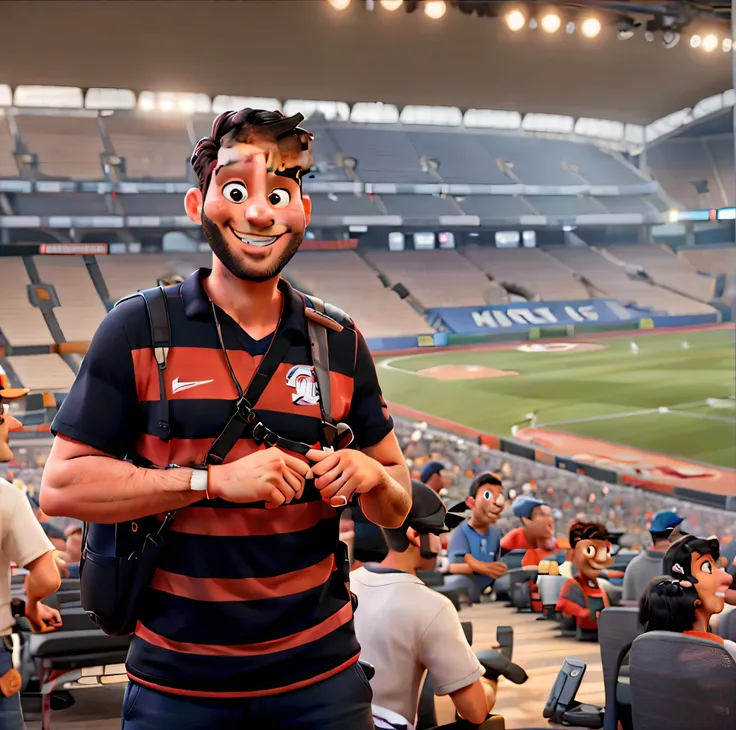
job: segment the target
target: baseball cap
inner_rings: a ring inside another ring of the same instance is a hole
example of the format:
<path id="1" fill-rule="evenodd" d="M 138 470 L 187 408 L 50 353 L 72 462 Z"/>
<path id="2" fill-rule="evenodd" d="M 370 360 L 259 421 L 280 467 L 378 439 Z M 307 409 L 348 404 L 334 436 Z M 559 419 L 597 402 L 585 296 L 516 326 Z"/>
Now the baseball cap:
<path id="1" fill-rule="evenodd" d="M 649 529 L 650 533 L 664 533 L 678 526 L 684 521 L 685 517 L 680 517 L 674 512 L 670 510 L 661 510 L 653 516 Z"/>
<path id="2" fill-rule="evenodd" d="M 522 497 L 514 501 L 512 508 L 513 514 L 517 517 L 531 519 L 532 513 L 535 508 L 539 506 L 545 505 L 548 503 L 529 497 Z"/>
<path id="3" fill-rule="evenodd" d="M 439 473 L 445 469 L 445 465 L 440 462 L 436 461 L 430 461 L 425 464 L 420 473 L 420 479 L 425 485 L 432 476 Z"/>
<path id="4" fill-rule="evenodd" d="M 503 486 L 500 476 L 491 472 L 483 472 L 472 481 L 469 487 L 469 496 L 475 498 L 477 491 L 481 486 L 488 485 L 492 485 Z"/>

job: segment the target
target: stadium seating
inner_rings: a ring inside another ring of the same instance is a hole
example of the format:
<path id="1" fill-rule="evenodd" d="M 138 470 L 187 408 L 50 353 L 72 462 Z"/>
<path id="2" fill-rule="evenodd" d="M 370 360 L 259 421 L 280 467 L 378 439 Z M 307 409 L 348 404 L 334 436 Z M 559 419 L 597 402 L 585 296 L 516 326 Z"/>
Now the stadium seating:
<path id="1" fill-rule="evenodd" d="M 9 356 L 7 359 L 13 369 L 23 385 L 34 391 L 67 392 L 73 383 L 75 374 L 59 355 L 53 354 L 39 354 L 32 355 Z"/>
<path id="2" fill-rule="evenodd" d="M 641 266 L 656 283 L 685 293 L 704 301 L 710 300 L 713 296 L 715 282 L 713 278 L 699 274 L 684 260 L 676 256 L 672 250 L 663 245 L 643 244 L 612 247 L 608 250 L 618 258 L 628 263 Z"/>
<path id="3" fill-rule="evenodd" d="M 369 196 L 359 196 L 349 193 L 337 195 L 315 194 L 310 195 L 313 206 L 313 216 L 321 217 L 366 216 L 376 216 L 383 215 L 382 211 Z"/>
<path id="4" fill-rule="evenodd" d="M 115 214 L 108 208 L 107 197 L 94 193 L 77 193 L 73 194 L 55 193 L 34 193 L 17 195 L 13 196 L 12 205 L 15 213 L 19 215 L 36 216 L 107 216 Z"/>
<path id="5" fill-rule="evenodd" d="M 652 146 L 647 153 L 647 164 L 664 189 L 679 206 L 685 208 L 693 208 L 716 207 L 722 203 L 715 194 L 714 169 L 700 139 L 684 138 L 676 137 Z M 708 180 L 711 192 L 710 196 L 698 196 L 693 182 Z M 733 167 L 731 173 L 733 178 Z"/>
<path id="6" fill-rule="evenodd" d="M 655 196 L 609 196 L 597 198 L 597 202 L 607 211 L 614 214 L 625 213 L 635 213 L 648 214 L 665 212 L 667 207 L 664 202 Z"/>
<path id="7" fill-rule="evenodd" d="M 629 276 L 624 268 L 605 256 L 599 250 L 584 247 L 566 248 L 562 247 L 548 250 L 556 259 L 589 280 L 592 284 L 607 295 L 620 300 L 624 304 L 632 303 L 636 306 L 654 311 L 665 312 L 671 315 L 688 314 L 712 314 L 714 310 L 709 306 Z"/>
<path id="8" fill-rule="evenodd" d="M 730 206 L 736 202 L 736 195 L 734 189 L 734 169 L 735 165 L 734 154 L 734 142 L 733 135 L 708 138 L 705 143 L 711 154 L 718 177 L 716 181 L 717 199 L 719 206 L 723 205 Z"/>
<path id="9" fill-rule="evenodd" d="M 2 257 L 2 297 L 0 297 L 0 330 L 10 345 L 18 346 L 48 345 L 53 343 L 53 339 L 44 319 L 41 310 L 32 306 L 28 298 L 27 287 L 30 283 L 22 258 L 18 257 Z"/>
<path id="10" fill-rule="evenodd" d="M 605 212 L 599 203 L 594 199 L 582 196 L 528 196 L 526 199 L 528 203 L 535 211 L 541 215 L 550 216 L 571 216 L 591 214 L 600 214 Z"/>
<path id="11" fill-rule="evenodd" d="M 15 119 L 21 138 L 28 152 L 36 155 L 38 160 L 38 171 L 42 176 L 56 179 L 65 178 L 98 180 L 104 177 L 100 157 L 103 151 L 102 139 L 96 116 L 56 116 L 17 114 Z"/>
<path id="12" fill-rule="evenodd" d="M 66 341 L 79 342 L 89 341 L 107 311 L 98 294 L 82 257 L 70 256 L 36 256 L 34 260 L 42 283 L 53 284 L 59 299 L 60 305 L 54 311 Z"/>
<path id="13" fill-rule="evenodd" d="M 498 223 L 498 219 L 507 218 L 511 219 L 526 215 L 534 215 L 535 211 L 531 206 L 527 198 L 505 195 L 469 195 L 463 198 L 454 198 L 465 214 L 479 216 L 481 223 L 492 222 Z"/>
<path id="14" fill-rule="evenodd" d="M 404 251 L 395 252 L 376 250 L 370 250 L 365 253 L 365 259 L 385 275 L 392 285 L 403 284 L 416 299 L 425 307 L 444 307 L 473 306 L 502 301 L 501 287 L 491 282 L 474 266 L 456 251 L 450 250 Z"/>
<path id="15" fill-rule="evenodd" d="M 451 198 L 431 195 L 382 195 L 381 199 L 389 215 L 400 215 L 407 222 L 414 220 L 432 220 L 436 222 L 440 216 L 455 216 L 460 214 L 459 209 L 455 207 Z"/>
<path id="16" fill-rule="evenodd" d="M 187 178 L 188 159 L 191 154 L 193 144 L 188 132 L 185 119 L 181 117 L 154 117 L 146 118 L 130 116 L 113 115 L 105 119 L 105 126 L 115 152 L 125 160 L 126 175 L 128 179 L 171 179 L 182 180 Z"/>
<path id="17" fill-rule="evenodd" d="M 409 304 L 401 300 L 395 292 L 383 286 L 376 271 L 369 266 L 357 253 L 350 251 L 305 252 L 296 255 L 285 269 L 285 276 L 298 288 L 308 294 L 313 292 L 324 300 L 347 311 L 354 320 L 365 337 L 387 337 L 430 333 L 435 332 Z"/>
<path id="18" fill-rule="evenodd" d="M 122 205 L 125 216 L 185 216 L 183 195 L 169 194 L 132 194 L 130 195 L 119 195 L 118 199 Z"/>
<path id="19" fill-rule="evenodd" d="M 514 248 L 502 249 L 486 247 L 469 247 L 463 251 L 464 255 L 475 265 L 498 282 L 522 287 L 539 300 L 545 301 L 587 299 L 590 295 L 581 282 L 573 277 L 570 269 L 541 249 Z"/>
<path id="20" fill-rule="evenodd" d="M 112 302 L 139 290 L 156 286 L 158 279 L 173 274 L 187 276 L 200 267 L 209 266 L 211 259 L 210 254 L 175 254 L 151 254 L 136 256 L 99 256 L 97 260 L 108 290 Z"/>
<path id="21" fill-rule="evenodd" d="M 18 177 L 18 169 L 13 154 L 13 141 L 8 128 L 6 119 L 3 113 L 0 111 L 0 178 L 13 178 Z"/>
<path id="22" fill-rule="evenodd" d="M 687 249 L 679 251 L 678 255 L 691 265 L 695 270 L 715 274 L 722 274 L 727 277 L 732 276 L 736 270 L 736 246 L 730 246 L 728 247 Z"/>

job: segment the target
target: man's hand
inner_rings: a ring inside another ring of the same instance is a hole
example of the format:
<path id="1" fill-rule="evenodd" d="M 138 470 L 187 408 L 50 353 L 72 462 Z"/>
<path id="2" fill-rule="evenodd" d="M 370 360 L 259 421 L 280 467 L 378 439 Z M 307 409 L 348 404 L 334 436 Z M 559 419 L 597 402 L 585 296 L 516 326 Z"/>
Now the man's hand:
<path id="1" fill-rule="evenodd" d="M 267 508 L 274 508 L 288 503 L 302 496 L 306 479 L 310 479 L 312 475 L 309 465 L 292 455 L 273 447 L 252 454 L 230 463 L 210 467 L 208 493 L 211 498 L 218 497 L 230 502 L 245 503 L 265 501 Z"/>
<path id="2" fill-rule="evenodd" d="M 483 574 L 495 580 L 501 577 L 507 573 L 508 567 L 505 563 L 498 561 L 494 562 L 488 563 L 482 563 L 483 567 Z"/>
<path id="3" fill-rule="evenodd" d="M 387 476 L 385 469 L 379 462 L 359 450 L 346 449 L 335 452 L 328 452 L 311 449 L 307 454 L 308 459 L 316 463 L 311 470 L 315 477 L 315 486 L 320 492 L 323 500 L 335 507 L 345 506 L 355 494 L 364 494 L 385 483 Z"/>
<path id="4" fill-rule="evenodd" d="M 63 557 L 54 550 L 54 561 L 59 572 L 60 577 L 63 579 L 69 578 L 70 574 L 65 558 Z"/>
<path id="5" fill-rule="evenodd" d="M 25 615 L 35 633 L 43 633 L 52 631 L 62 626 L 62 622 L 59 611 L 39 602 L 33 603 L 29 601 L 26 605 Z"/>

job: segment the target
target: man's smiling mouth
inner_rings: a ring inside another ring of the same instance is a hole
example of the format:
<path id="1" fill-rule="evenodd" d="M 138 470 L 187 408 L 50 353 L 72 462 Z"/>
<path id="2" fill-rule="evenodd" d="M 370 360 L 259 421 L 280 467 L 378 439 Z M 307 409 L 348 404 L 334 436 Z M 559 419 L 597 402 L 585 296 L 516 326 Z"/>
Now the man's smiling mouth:
<path id="1" fill-rule="evenodd" d="M 239 232 L 232 228 L 230 228 L 233 234 L 242 242 L 255 247 L 266 247 L 271 245 L 284 234 L 280 234 L 275 236 L 265 236 L 260 234 L 250 233 L 247 234 Z"/>

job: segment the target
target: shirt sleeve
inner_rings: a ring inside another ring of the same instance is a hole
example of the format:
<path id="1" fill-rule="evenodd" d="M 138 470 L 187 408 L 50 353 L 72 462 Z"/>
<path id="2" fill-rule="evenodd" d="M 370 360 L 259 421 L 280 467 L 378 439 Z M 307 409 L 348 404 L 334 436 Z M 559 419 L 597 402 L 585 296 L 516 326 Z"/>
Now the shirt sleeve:
<path id="1" fill-rule="evenodd" d="M 465 563 L 464 558 L 466 554 L 471 554 L 471 550 L 468 538 L 464 531 L 459 526 L 451 532 L 448 550 L 448 556 L 450 563 L 457 564 Z"/>
<path id="2" fill-rule="evenodd" d="M 483 669 L 466 640 L 457 612 L 450 602 L 437 614 L 422 636 L 420 650 L 420 661 L 428 670 L 432 676 L 435 695 L 447 695 L 472 684 L 483 676 Z"/>
<path id="3" fill-rule="evenodd" d="M 0 487 L 4 489 L 11 489 L 18 493 L 13 496 L 9 522 L 4 531 L 2 543 L 2 553 L 19 567 L 24 567 L 46 553 L 52 551 L 54 547 L 39 524 L 25 495 L 13 485 Z"/>
<path id="4" fill-rule="evenodd" d="M 357 443 L 363 449 L 373 446 L 378 443 L 393 430 L 393 423 L 379 385 L 374 362 L 365 340 L 360 332 L 356 332 L 358 338 L 354 378 L 354 391 L 349 413 L 346 420 L 352 429 Z"/>
<path id="5" fill-rule="evenodd" d="M 636 595 L 635 578 L 634 574 L 637 567 L 637 558 L 635 557 L 625 569 L 624 574 L 622 588 L 622 595 L 621 600 L 626 601 L 634 601 L 640 598 Z"/>
<path id="6" fill-rule="evenodd" d="M 119 458 L 123 458 L 133 450 L 138 435 L 140 413 L 133 362 L 132 349 L 127 330 L 137 318 L 139 326 L 148 327 L 143 301 L 136 298 L 121 304 L 108 314 L 97 329 L 74 382 L 51 426 L 53 435 L 62 435 Z"/>
<path id="7" fill-rule="evenodd" d="M 518 528 L 514 528 L 509 532 L 501 538 L 500 546 L 503 551 L 509 552 L 518 548 L 517 541 L 518 543 Z"/>

